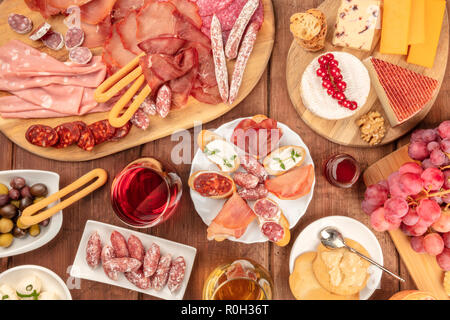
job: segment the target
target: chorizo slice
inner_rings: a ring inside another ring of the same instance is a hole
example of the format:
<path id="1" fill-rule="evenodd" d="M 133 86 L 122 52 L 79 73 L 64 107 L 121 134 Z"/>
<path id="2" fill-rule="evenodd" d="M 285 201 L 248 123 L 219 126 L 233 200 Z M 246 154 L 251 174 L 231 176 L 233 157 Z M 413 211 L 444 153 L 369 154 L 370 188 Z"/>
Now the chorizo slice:
<path id="1" fill-rule="evenodd" d="M 44 125 L 31 125 L 28 129 L 25 135 L 27 141 L 34 145 L 42 147 L 48 147 L 53 146 L 58 143 L 59 139 L 58 135 L 54 129 L 48 126 Z"/>

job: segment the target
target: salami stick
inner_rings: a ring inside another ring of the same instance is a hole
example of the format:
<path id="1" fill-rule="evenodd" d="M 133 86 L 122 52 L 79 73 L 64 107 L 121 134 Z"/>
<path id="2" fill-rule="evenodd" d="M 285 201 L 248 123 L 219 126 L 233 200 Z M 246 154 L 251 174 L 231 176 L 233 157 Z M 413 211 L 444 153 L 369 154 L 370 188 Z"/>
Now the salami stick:
<path id="1" fill-rule="evenodd" d="M 163 118 L 167 117 L 170 111 L 172 99 L 172 92 L 169 86 L 165 84 L 158 91 L 158 93 L 156 99 L 156 109 L 160 116 Z"/>
<path id="2" fill-rule="evenodd" d="M 220 94 L 223 102 L 225 103 L 228 101 L 229 93 L 228 73 L 223 43 L 222 29 L 221 24 L 219 20 L 215 14 L 212 19 L 211 26 L 211 45 L 212 49 L 215 68 L 216 81 L 217 81 Z"/>
<path id="3" fill-rule="evenodd" d="M 249 58 L 253 49 L 256 38 L 258 31 L 258 23 L 251 23 L 244 37 L 235 66 L 234 70 L 230 89 L 229 102 L 231 105 L 237 97 L 242 81 L 244 72 Z"/>
<path id="4" fill-rule="evenodd" d="M 245 30 L 250 20 L 254 14 L 259 5 L 259 0 L 248 0 L 246 4 L 245 4 L 233 26 L 226 44 L 225 53 L 228 59 L 232 60 L 236 58 L 238 54 L 239 45 Z"/>

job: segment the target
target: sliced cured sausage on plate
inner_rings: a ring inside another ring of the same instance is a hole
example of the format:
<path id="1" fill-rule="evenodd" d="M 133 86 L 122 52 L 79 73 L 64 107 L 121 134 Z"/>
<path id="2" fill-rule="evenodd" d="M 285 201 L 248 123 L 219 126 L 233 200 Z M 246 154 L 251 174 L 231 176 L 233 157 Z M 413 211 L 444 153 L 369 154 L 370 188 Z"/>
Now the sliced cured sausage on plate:
<path id="1" fill-rule="evenodd" d="M 219 234 L 225 234 L 224 238 L 230 240 L 249 244 L 269 241 L 268 237 L 263 234 L 257 216 L 252 211 L 253 217 L 248 224 L 247 219 L 243 219 L 244 223 L 240 226 L 236 225 L 232 228 L 227 224 L 234 210 L 226 208 L 226 199 L 214 199 L 206 197 L 191 189 L 190 194 L 196 210 L 208 228 L 210 238 L 220 239 Z M 242 178 L 240 174 L 250 174 L 259 178 L 257 187 L 265 190 L 257 199 L 266 197 L 277 204 L 286 218 L 288 227 L 293 228 L 305 213 L 312 198 L 315 183 L 315 179 L 311 182 L 310 189 L 305 195 L 294 200 L 283 200 L 268 191 L 264 185 L 264 181 L 275 178 L 266 172 L 262 164 L 263 156 L 259 161 L 248 155 L 241 148 L 236 148 L 242 165 L 235 174 L 239 173 L 238 178 Z M 247 128 L 255 125 L 262 120 L 268 128 L 279 130 L 282 134 L 278 144 L 274 144 L 273 149 L 285 146 L 297 146 L 303 148 L 305 152 L 303 163 L 299 168 L 306 166 L 314 167 L 308 148 L 297 134 L 284 124 L 268 119 L 264 117 L 256 117 L 256 121 L 249 118 L 236 119 L 219 127 L 213 133 L 222 137 L 227 141 L 230 141 L 237 126 Z M 191 175 L 198 171 L 217 171 L 218 167 L 208 159 L 201 149 L 196 151 L 191 168 Z M 275 226 L 267 225 L 264 229 L 270 236 L 275 236 Z M 238 186 L 240 194 L 244 196 L 250 191 L 255 193 L 255 189 L 245 189 Z M 253 209 L 254 201 L 248 201 L 248 207 Z M 282 220 L 274 221 L 283 226 Z M 253 185 L 257 179 L 253 179 Z M 239 196 L 242 201 L 247 202 Z M 276 236 L 273 240 L 277 240 Z"/>

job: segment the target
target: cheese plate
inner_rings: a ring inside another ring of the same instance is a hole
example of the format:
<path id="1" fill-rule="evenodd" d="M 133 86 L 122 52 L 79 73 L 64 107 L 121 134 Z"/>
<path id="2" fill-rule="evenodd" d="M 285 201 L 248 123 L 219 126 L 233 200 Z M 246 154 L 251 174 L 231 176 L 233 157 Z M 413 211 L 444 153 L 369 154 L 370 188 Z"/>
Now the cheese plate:
<path id="1" fill-rule="evenodd" d="M 361 138 L 359 126 L 356 121 L 371 111 L 378 111 L 384 118 L 385 134 L 383 140 L 374 146 L 390 143 L 408 132 L 413 128 L 427 115 L 438 95 L 446 71 L 449 45 L 449 27 L 447 11 L 444 15 L 437 52 L 433 66 L 428 68 L 409 63 L 406 56 L 380 53 L 380 41 L 368 51 L 357 50 L 333 45 L 334 34 L 338 11 L 340 7 L 341 1 L 325 0 L 317 9 L 325 14 L 328 27 L 324 48 L 317 52 L 311 52 L 303 49 L 299 43 L 294 39 L 288 53 L 286 69 L 287 88 L 292 102 L 296 110 L 304 122 L 317 133 L 331 141 L 339 144 L 357 147 L 373 147 Z M 435 79 L 438 83 L 427 103 L 423 105 L 423 108 L 407 121 L 394 127 L 390 124 L 381 104 L 373 85 L 368 96 L 366 103 L 358 108 L 355 114 L 351 117 L 338 120 L 329 120 L 318 116 L 307 108 L 302 100 L 301 81 L 303 74 L 308 65 L 318 56 L 331 51 L 342 51 L 354 55 L 362 61 L 370 57 L 380 59 L 424 76 Z"/>

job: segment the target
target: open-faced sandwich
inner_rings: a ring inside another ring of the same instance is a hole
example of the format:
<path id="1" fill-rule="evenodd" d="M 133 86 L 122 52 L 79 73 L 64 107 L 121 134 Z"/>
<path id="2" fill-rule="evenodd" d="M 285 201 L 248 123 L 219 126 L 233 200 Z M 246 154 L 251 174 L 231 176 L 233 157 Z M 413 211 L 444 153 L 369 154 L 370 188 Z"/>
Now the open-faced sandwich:
<path id="1" fill-rule="evenodd" d="M 209 130 L 202 130 L 199 135 L 197 141 L 200 148 L 206 156 L 210 161 L 218 166 L 221 171 L 230 173 L 236 171 L 240 165 L 240 161 L 237 153 L 234 146 L 229 142 L 222 137 Z"/>

